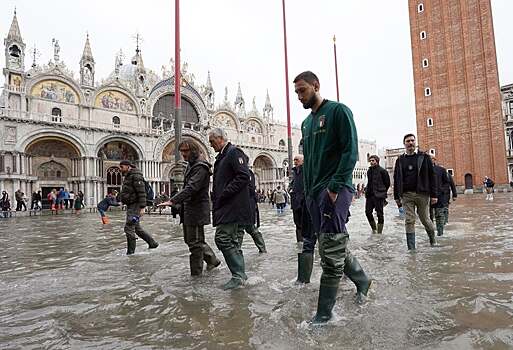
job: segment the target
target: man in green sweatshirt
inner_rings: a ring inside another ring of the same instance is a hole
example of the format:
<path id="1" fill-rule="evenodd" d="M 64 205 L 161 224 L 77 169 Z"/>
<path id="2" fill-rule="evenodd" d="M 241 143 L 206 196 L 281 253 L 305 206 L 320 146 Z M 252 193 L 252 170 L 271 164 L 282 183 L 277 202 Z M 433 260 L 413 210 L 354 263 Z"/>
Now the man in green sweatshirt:
<path id="1" fill-rule="evenodd" d="M 294 79 L 295 89 L 299 99 L 305 109 L 311 109 L 311 114 L 302 122 L 302 129 L 304 161 L 303 167 L 304 187 L 308 210 L 310 214 L 314 231 L 319 241 L 319 251 L 323 271 L 321 277 L 317 313 L 312 320 L 312 324 L 322 324 L 331 319 L 340 280 L 345 273 L 357 286 L 357 302 L 361 303 L 367 294 L 371 281 L 347 247 L 349 236 L 345 225 L 348 221 L 350 205 L 353 197 L 352 174 L 358 155 L 358 141 L 351 110 L 343 104 L 323 99 L 319 93 L 320 85 L 319 80 L 314 73 L 307 71 L 300 74 Z"/>

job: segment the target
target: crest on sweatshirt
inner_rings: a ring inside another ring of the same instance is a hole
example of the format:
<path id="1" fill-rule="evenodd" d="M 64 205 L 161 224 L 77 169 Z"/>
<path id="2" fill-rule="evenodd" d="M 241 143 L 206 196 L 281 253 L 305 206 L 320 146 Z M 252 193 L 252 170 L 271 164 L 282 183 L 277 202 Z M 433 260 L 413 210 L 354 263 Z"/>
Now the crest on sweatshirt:
<path id="1" fill-rule="evenodd" d="M 243 165 L 244 163 L 244 161 L 242 157 L 239 157 L 238 159 L 240 164 Z"/>
<path id="2" fill-rule="evenodd" d="M 319 128 L 323 128 L 325 125 L 326 119 L 325 115 L 323 115 L 319 117 Z"/>

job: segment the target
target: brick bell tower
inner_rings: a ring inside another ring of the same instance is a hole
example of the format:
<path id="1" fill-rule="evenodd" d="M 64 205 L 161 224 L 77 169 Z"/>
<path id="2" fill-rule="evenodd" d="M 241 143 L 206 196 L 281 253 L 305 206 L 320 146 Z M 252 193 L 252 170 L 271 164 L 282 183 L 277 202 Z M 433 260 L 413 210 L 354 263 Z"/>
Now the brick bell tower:
<path id="1" fill-rule="evenodd" d="M 483 178 L 488 175 L 498 184 L 508 184 L 505 139 L 491 5 L 490 0 L 409 0 L 409 8 L 417 123 L 418 143 L 420 149 L 435 155 L 439 163 L 452 172 L 457 186 L 468 191 L 482 187 Z"/>

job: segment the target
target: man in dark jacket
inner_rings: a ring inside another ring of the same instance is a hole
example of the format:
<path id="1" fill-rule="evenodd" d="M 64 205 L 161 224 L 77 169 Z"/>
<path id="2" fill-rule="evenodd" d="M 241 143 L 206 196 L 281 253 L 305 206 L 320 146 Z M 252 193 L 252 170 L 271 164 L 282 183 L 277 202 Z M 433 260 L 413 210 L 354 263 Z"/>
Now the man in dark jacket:
<path id="1" fill-rule="evenodd" d="M 449 219 L 449 207 L 451 200 L 451 191 L 452 193 L 452 201 L 456 201 L 457 196 L 457 192 L 455 184 L 452 176 L 448 171 L 447 176 L 448 174 L 449 184 L 449 189 L 447 195 L 448 200 L 447 205 L 444 211 L 445 217 L 444 225 L 445 224 L 447 224 Z"/>
<path id="2" fill-rule="evenodd" d="M 435 245 L 435 227 L 429 216 L 429 211 L 430 205 L 436 204 L 438 196 L 435 174 L 433 168 L 430 156 L 423 152 L 416 151 L 416 137 L 412 134 L 406 134 L 403 139 L 406 152 L 396 160 L 394 172 L 394 198 L 398 206 L 402 205 L 405 209 L 405 224 L 407 244 L 408 250 L 415 250 L 415 222 L 417 213 L 428 235 L 431 247 Z"/>
<path id="3" fill-rule="evenodd" d="M 159 244 L 153 239 L 151 235 L 144 230 L 140 224 L 140 220 L 144 213 L 146 205 L 146 192 L 145 181 L 141 171 L 136 168 L 134 164 L 127 160 L 120 161 L 120 168 L 121 172 L 124 176 L 120 197 L 121 202 L 126 205 L 126 221 L 124 229 L 127 240 L 127 255 L 134 254 L 136 246 L 136 234 L 148 244 L 150 249 L 157 248 Z"/>
<path id="4" fill-rule="evenodd" d="M 184 186 L 182 190 L 171 197 L 170 201 L 159 204 L 159 206 L 163 206 L 167 205 L 172 206 L 179 204 L 182 210 L 181 221 L 183 223 L 184 241 L 188 245 L 190 253 L 190 270 L 192 276 L 198 276 L 202 275 L 203 269 L 203 260 L 207 265 L 207 270 L 211 270 L 219 266 L 221 262 L 216 256 L 210 246 L 206 243 L 205 238 L 204 225 L 210 224 L 210 214 L 209 189 L 211 170 L 211 165 L 204 160 L 196 143 L 189 140 L 184 140 L 179 145 L 179 150 L 184 160 L 188 162 L 184 177 Z"/>
<path id="5" fill-rule="evenodd" d="M 238 243 L 238 225 L 249 225 L 254 223 L 249 194 L 250 173 L 244 153 L 228 141 L 226 133 L 221 128 L 215 128 L 209 132 L 209 141 L 211 145 L 218 154 L 215 161 L 212 193 L 213 213 L 213 226 L 216 227 L 215 240 L 217 246 L 221 251 L 232 274 L 232 278 L 222 287 L 226 289 L 232 289 L 243 285 L 247 277 L 245 273 L 244 257 Z"/>
<path id="6" fill-rule="evenodd" d="M 244 232 L 247 232 L 252 238 L 254 243 L 258 249 L 260 254 L 267 253 L 265 242 L 261 233 L 259 229 L 260 224 L 259 215 L 258 203 L 256 195 L 256 187 L 255 176 L 253 172 L 249 168 L 250 178 L 250 182 L 248 187 L 249 193 L 252 217 L 252 224 L 246 225 L 239 225 L 238 230 L 238 239 L 240 250 L 243 242 Z M 249 163 L 249 157 L 244 153 L 246 163 Z M 239 151 L 243 152 L 242 150 Z"/>
<path id="7" fill-rule="evenodd" d="M 290 184 L 291 207 L 293 214 L 294 223 L 296 227 L 296 242 L 303 242 L 302 227 L 302 220 L 303 212 L 306 208 L 305 196 L 304 195 L 303 174 L 303 170 L 302 168 L 304 159 L 302 155 L 296 155 L 293 160 L 294 166 L 292 169 L 292 180 Z"/>
<path id="8" fill-rule="evenodd" d="M 452 176 L 448 173 L 446 169 L 437 163 L 435 156 L 431 156 L 436 179 L 438 194 L 439 192 L 437 203 L 431 206 L 431 211 L 430 216 L 431 220 L 435 219 L 436 225 L 437 235 L 442 236 L 444 232 L 444 227 L 448 219 L 448 209 L 451 197 L 451 190 L 453 194 L 453 201 L 457 197 L 457 193 Z"/>
<path id="9" fill-rule="evenodd" d="M 379 157 L 376 155 L 370 155 L 369 160 L 370 166 L 367 172 L 367 176 L 368 182 L 365 191 L 366 202 L 365 213 L 370 225 L 372 229 L 372 233 L 376 233 L 380 234 L 383 232 L 384 222 L 384 217 L 383 208 L 387 197 L 387 193 L 390 186 L 390 178 L 388 172 L 379 165 Z M 377 227 L 373 214 L 374 209 L 376 212 L 378 220 Z"/>

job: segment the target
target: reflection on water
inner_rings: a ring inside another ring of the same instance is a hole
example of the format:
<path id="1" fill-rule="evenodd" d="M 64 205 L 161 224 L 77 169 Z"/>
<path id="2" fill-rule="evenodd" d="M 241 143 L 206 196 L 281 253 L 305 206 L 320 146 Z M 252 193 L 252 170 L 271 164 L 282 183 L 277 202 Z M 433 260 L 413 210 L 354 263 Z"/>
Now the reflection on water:
<path id="1" fill-rule="evenodd" d="M 363 211 L 363 199 L 353 205 L 350 225 L 351 249 L 375 280 L 367 304 L 360 306 L 353 304 L 354 286 L 343 279 L 335 309 L 335 320 L 324 328 L 310 329 L 304 321 L 312 317 L 316 307 L 320 270 L 317 259 L 311 285 L 299 287 L 294 284 L 297 266 L 295 235 L 290 211 L 280 217 L 266 205 L 262 205 L 262 231 L 267 242 L 269 254 L 259 255 L 249 236 L 243 243 L 249 282 L 244 288 L 228 292 L 219 288 L 230 276 L 225 265 L 199 279 L 189 277 L 187 248 L 183 242 L 180 228 L 161 216 L 144 217 L 144 224 L 161 244 L 158 249 L 149 251 L 140 239 L 135 256 L 125 257 L 125 238 L 122 232 L 123 218 L 121 213 L 113 213 L 110 225 L 103 227 L 96 215 L 20 218 L 0 221 L 0 349 L 365 349 L 513 349 L 513 195 L 500 193 L 492 204 L 479 195 L 460 198 L 451 207 L 450 221 L 439 247 L 430 248 L 426 234 L 419 227 L 417 231 L 417 254 L 406 253 L 403 224 L 396 216 L 396 208 L 391 204 L 386 207 L 386 226 L 384 236 L 371 236 Z M 213 230 L 206 237 L 213 247 Z"/>

